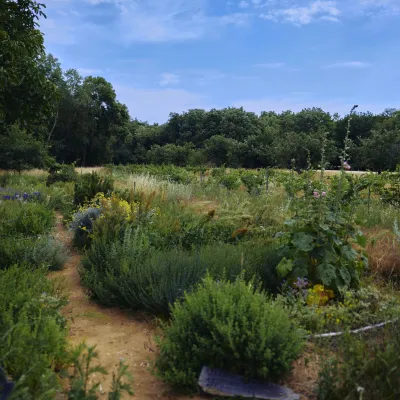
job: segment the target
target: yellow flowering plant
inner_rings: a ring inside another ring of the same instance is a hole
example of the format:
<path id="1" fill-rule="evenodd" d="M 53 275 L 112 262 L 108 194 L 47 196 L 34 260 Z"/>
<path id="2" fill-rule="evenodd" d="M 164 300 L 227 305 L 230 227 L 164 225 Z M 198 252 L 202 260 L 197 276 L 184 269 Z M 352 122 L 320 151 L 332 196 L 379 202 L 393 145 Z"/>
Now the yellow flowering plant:
<path id="1" fill-rule="evenodd" d="M 315 306 L 325 306 L 329 301 L 330 300 L 334 298 L 334 294 L 333 290 L 325 289 L 323 285 L 319 284 L 317 284 L 307 291 L 306 303 L 310 306 L 314 305 Z"/>

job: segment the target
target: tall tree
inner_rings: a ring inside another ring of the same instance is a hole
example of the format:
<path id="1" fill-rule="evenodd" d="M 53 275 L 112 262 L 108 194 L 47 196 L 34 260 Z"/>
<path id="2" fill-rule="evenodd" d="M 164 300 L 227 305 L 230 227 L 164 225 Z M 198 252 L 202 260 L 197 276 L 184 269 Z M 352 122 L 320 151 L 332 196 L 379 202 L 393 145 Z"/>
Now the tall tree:
<path id="1" fill-rule="evenodd" d="M 32 0 L 1 0 L 0 5 L 0 118 L 4 126 L 13 124 L 18 121 L 25 128 L 36 133 L 48 116 L 54 110 L 54 97 L 56 93 L 53 83 L 47 79 L 42 63 L 44 56 L 43 36 L 39 29 L 38 21 L 39 17 L 45 17 L 43 11 L 44 5 Z"/>

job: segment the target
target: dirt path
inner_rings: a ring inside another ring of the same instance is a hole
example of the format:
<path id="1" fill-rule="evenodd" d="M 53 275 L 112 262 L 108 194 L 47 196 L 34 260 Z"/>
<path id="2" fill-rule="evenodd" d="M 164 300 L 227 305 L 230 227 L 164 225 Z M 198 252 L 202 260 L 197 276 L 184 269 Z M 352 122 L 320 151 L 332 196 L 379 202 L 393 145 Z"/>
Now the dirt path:
<path id="1" fill-rule="evenodd" d="M 112 373 L 118 366 L 119 360 L 123 358 L 134 378 L 135 399 L 151 400 L 159 398 L 174 400 L 201 400 L 205 397 L 190 397 L 173 394 L 168 387 L 155 378 L 148 369 L 149 362 L 154 355 L 154 344 L 152 338 L 156 325 L 150 321 L 146 321 L 143 317 L 136 317 L 115 308 L 106 308 L 96 304 L 88 298 L 80 284 L 80 280 L 77 268 L 81 256 L 71 248 L 71 239 L 70 234 L 63 225 L 60 220 L 57 226 L 57 236 L 71 251 L 70 257 L 63 270 L 52 273 L 50 277 L 55 278 L 62 278 L 65 282 L 66 289 L 69 295 L 69 303 L 63 310 L 64 316 L 69 320 L 70 332 L 70 343 L 75 345 L 84 341 L 91 346 L 95 345 L 99 355 L 99 363 L 109 371 L 109 375 L 102 377 L 102 387 L 105 392 L 109 389 L 112 379 Z"/>
<path id="2" fill-rule="evenodd" d="M 70 256 L 62 271 L 53 272 L 49 277 L 63 280 L 69 296 L 69 303 L 63 310 L 63 314 L 69 321 L 70 333 L 70 343 L 76 345 L 84 341 L 91 346 L 95 345 L 98 352 L 100 363 L 110 374 L 102 378 L 102 386 L 105 399 L 112 380 L 112 373 L 119 366 L 119 360 L 123 358 L 134 378 L 134 384 L 135 398 L 141 400 L 167 399 L 172 400 L 200 400 L 211 399 L 207 396 L 186 396 L 173 393 L 170 388 L 155 378 L 148 369 L 149 363 L 154 356 L 155 347 L 152 340 L 156 327 L 155 323 L 146 319 L 142 316 L 131 315 L 117 308 L 105 308 L 92 301 L 85 293 L 80 283 L 80 279 L 77 269 L 81 256 L 71 246 L 71 236 L 59 218 L 56 231 L 57 236 L 70 250 Z M 302 394 L 302 400 L 310 400 L 314 399 L 312 392 L 317 373 L 317 368 L 305 367 L 305 358 L 313 359 L 313 351 L 308 351 L 301 359 L 295 362 L 293 372 L 286 382 L 289 387 Z"/>

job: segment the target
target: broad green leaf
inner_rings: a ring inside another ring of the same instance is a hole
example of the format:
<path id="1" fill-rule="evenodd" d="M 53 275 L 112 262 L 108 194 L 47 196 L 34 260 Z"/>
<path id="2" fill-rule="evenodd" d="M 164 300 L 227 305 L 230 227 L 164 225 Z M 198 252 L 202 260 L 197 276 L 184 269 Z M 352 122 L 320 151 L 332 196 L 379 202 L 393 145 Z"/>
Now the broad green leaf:
<path id="1" fill-rule="evenodd" d="M 349 261 L 354 261 L 354 260 L 357 256 L 357 252 L 350 246 L 343 246 L 341 249 L 341 253 L 344 258 Z"/>
<path id="2" fill-rule="evenodd" d="M 331 282 L 333 282 L 336 278 L 336 269 L 334 265 L 327 263 L 321 263 L 317 268 L 318 279 L 321 280 L 324 286 L 330 286 Z"/>
<path id="3" fill-rule="evenodd" d="M 338 271 L 341 277 L 347 286 L 349 286 L 351 282 L 351 276 L 347 268 L 343 267 L 339 268 L 339 271 Z"/>
<path id="4" fill-rule="evenodd" d="M 298 232 L 293 235 L 292 244 L 298 249 L 305 252 L 309 252 L 314 249 L 313 238 L 311 235 L 303 232 Z"/>
<path id="5" fill-rule="evenodd" d="M 280 276 L 283 277 L 287 276 L 292 270 L 294 265 L 292 260 L 285 257 L 284 257 L 277 266 L 276 269 Z"/>

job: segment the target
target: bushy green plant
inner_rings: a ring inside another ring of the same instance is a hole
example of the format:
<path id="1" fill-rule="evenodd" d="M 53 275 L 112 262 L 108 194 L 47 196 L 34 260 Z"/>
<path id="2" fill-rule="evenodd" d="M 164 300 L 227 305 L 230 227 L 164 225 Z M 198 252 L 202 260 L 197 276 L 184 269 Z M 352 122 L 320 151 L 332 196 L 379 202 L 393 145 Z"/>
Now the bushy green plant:
<path id="1" fill-rule="evenodd" d="M 49 174 L 46 182 L 47 186 L 51 185 L 58 182 L 75 182 L 78 178 L 78 174 L 75 169 L 75 164 L 68 165 L 70 164 L 54 164 L 49 170 Z"/>
<path id="2" fill-rule="evenodd" d="M 26 202 L 15 200 L 17 201 L 7 201 L 0 203 L 0 237 L 4 237 L 14 235 L 19 235 L 28 236 L 39 235 L 47 232 L 54 226 L 55 220 L 54 212 L 45 206 L 35 202 Z"/>
<path id="3" fill-rule="evenodd" d="M 245 185 L 248 192 L 251 193 L 259 194 L 260 192 L 260 188 L 265 181 L 265 177 L 259 173 L 255 171 L 249 171 L 251 172 L 246 172 L 241 174 L 240 178 L 244 185 Z"/>
<path id="4" fill-rule="evenodd" d="M 110 176 L 102 176 L 94 172 L 90 174 L 86 174 L 80 175 L 78 179 L 75 184 L 74 203 L 77 205 L 83 204 L 89 201 L 94 198 L 97 193 L 103 193 L 107 195 L 112 193 L 114 186 L 114 179 Z"/>
<path id="5" fill-rule="evenodd" d="M 283 374 L 291 369 L 292 362 L 299 356 L 302 346 L 302 333 L 292 325 L 284 308 L 270 300 L 263 294 L 240 278 L 233 282 L 214 281 L 208 276 L 194 292 L 185 295 L 184 303 L 175 303 L 172 309 L 172 319 L 170 324 L 165 324 L 162 338 L 158 339 L 159 352 L 155 366 L 157 374 L 165 381 L 179 388 L 196 390 L 199 373 L 204 365 L 214 368 L 219 368 L 244 375 L 248 378 L 255 378 L 263 380 L 279 380 Z"/>
<path id="6" fill-rule="evenodd" d="M 240 181 L 237 175 L 235 174 L 227 174 L 218 178 L 218 181 L 221 185 L 229 190 L 231 190 L 238 189 L 240 186 Z"/>
<path id="7" fill-rule="evenodd" d="M 276 266 L 279 261 L 275 245 L 263 243 L 261 246 L 221 244 L 210 245 L 191 251 L 186 251 L 178 249 L 166 250 L 156 250 L 151 244 L 151 235 L 143 228 L 128 228 L 122 240 L 111 241 L 106 237 L 95 240 L 83 259 L 81 273 L 83 284 L 89 288 L 95 298 L 102 303 L 108 305 L 118 305 L 136 309 L 146 310 L 155 313 L 168 314 L 173 303 L 182 297 L 184 292 L 189 290 L 203 278 L 207 271 L 217 279 L 224 279 L 234 280 L 242 271 L 246 271 L 246 276 L 249 280 L 255 275 L 260 278 L 264 287 L 272 291 L 276 291 L 279 284 L 279 279 L 275 273 Z"/>
<path id="8" fill-rule="evenodd" d="M 361 328 L 371 324 L 376 324 L 394 318 L 399 314 L 400 308 L 400 304 L 398 300 L 394 295 L 386 294 L 371 286 L 367 286 L 359 289 L 346 291 L 341 302 L 330 301 L 327 305 L 321 306 L 314 304 L 307 304 L 307 289 L 303 290 L 296 290 L 296 287 L 282 295 L 278 295 L 278 301 L 282 302 L 290 311 L 291 318 L 298 322 L 300 326 L 313 333 L 330 332 Z"/>
<path id="9" fill-rule="evenodd" d="M 400 209 L 400 164 L 394 173 L 385 174 L 386 180 L 389 184 L 381 188 L 381 198 L 383 203 L 389 204 L 397 209 Z"/>
<path id="10" fill-rule="evenodd" d="M 61 242 L 49 235 L 46 235 L 39 238 L 21 238 L 9 237 L 3 238 L 0 242 L 0 269 L 5 269 L 14 264 L 25 264 L 34 267 L 45 266 L 52 270 L 60 270 L 66 261 L 68 254 L 67 250 Z"/>
<path id="11" fill-rule="evenodd" d="M 334 352 L 329 352 L 329 348 L 325 347 L 327 356 L 320 373 L 318 384 L 318 400 L 340 400 L 344 399 L 353 400 L 373 400 L 378 399 L 397 400 L 400 395 L 400 331 L 399 321 L 387 326 L 384 334 L 380 333 L 379 338 L 353 335 L 349 334 L 335 343 Z"/>
<path id="12" fill-rule="evenodd" d="M 66 338 L 65 321 L 59 312 L 60 308 L 65 304 L 64 299 L 57 296 L 53 289 L 51 282 L 47 280 L 44 269 L 33 270 L 22 265 L 16 265 L 0 273 L 0 287 L 8 289 L 0 291 L 0 362 L 11 379 L 23 386 L 24 399 L 53 398 L 59 386 L 54 370 L 66 361 Z M 47 396 L 40 397 L 46 392 Z"/>
<path id="13" fill-rule="evenodd" d="M 349 214 L 342 211 L 337 211 L 329 202 L 329 195 L 325 192 L 314 191 L 314 195 L 306 197 L 306 203 L 293 218 L 285 222 L 286 230 L 282 236 L 286 243 L 282 249 L 283 258 L 277 269 L 281 276 L 294 280 L 298 277 L 307 277 L 313 284 L 320 283 L 338 293 L 347 289 L 358 287 L 361 273 L 367 264 L 367 260 L 363 252 L 354 248 L 354 244 L 365 246 L 365 239 L 361 231 L 357 230 Z"/>

